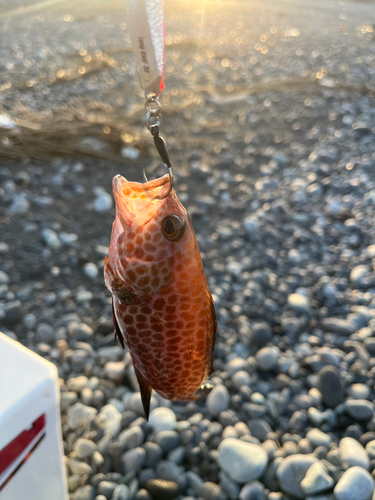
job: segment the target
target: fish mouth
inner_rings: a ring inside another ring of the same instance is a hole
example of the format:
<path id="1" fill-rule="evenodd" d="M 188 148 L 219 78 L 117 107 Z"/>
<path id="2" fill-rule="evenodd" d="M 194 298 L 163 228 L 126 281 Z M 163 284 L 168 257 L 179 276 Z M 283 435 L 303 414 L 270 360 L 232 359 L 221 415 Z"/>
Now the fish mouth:
<path id="1" fill-rule="evenodd" d="M 160 178 L 143 183 L 134 182 L 130 182 L 121 175 L 116 175 L 113 179 L 112 185 L 116 204 L 117 211 L 123 214 L 127 220 L 142 219 L 142 224 L 150 219 L 155 209 L 153 205 L 158 202 L 161 203 L 164 197 L 168 194 L 169 186 L 169 174 Z"/>

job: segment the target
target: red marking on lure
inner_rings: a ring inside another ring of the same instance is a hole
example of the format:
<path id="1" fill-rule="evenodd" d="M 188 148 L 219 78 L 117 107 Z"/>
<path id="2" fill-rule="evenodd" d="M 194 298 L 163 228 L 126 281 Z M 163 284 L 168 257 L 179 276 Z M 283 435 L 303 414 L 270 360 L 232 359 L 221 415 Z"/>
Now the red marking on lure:
<path id="1" fill-rule="evenodd" d="M 188 401 L 200 399 L 209 393 L 212 388 L 202 385 L 213 372 L 213 354 L 217 329 L 216 317 L 212 298 L 209 291 L 195 234 L 188 215 L 173 189 L 169 195 L 169 175 L 143 184 L 128 181 L 118 174 L 113 180 L 113 190 L 116 203 L 116 218 L 113 225 L 109 253 L 104 269 L 106 285 L 113 295 L 113 314 L 116 333 L 121 343 L 129 348 L 138 380 L 145 412 L 148 417 L 152 389 L 167 399 L 175 401 Z"/>

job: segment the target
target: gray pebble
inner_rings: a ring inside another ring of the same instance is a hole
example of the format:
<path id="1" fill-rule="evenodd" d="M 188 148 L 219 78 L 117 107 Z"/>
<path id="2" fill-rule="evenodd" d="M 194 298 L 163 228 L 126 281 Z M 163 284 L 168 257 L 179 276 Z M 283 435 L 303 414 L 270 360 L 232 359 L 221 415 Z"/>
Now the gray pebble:
<path id="1" fill-rule="evenodd" d="M 230 396 L 227 388 L 223 385 L 220 384 L 215 386 L 209 394 L 206 399 L 206 407 L 212 416 L 217 416 L 223 411 L 228 410 L 230 400 Z"/>
<path id="2" fill-rule="evenodd" d="M 344 398 L 343 392 L 343 388 L 338 371 L 334 367 L 330 366 L 324 366 L 320 371 L 318 375 L 318 388 L 321 392 L 323 401 L 326 406 L 330 408 L 334 408 L 343 402 Z"/>
<path id="3" fill-rule="evenodd" d="M 370 461 L 367 453 L 363 446 L 357 441 L 351 437 L 346 437 L 340 440 L 339 449 L 342 461 L 348 463 L 349 467 L 356 466 L 362 467 L 364 469 L 368 470 L 370 465 Z"/>
<path id="4" fill-rule="evenodd" d="M 130 500 L 130 491 L 128 486 L 124 484 L 118 484 L 114 490 L 111 500 Z"/>
<path id="5" fill-rule="evenodd" d="M 78 458 L 84 459 L 90 457 L 97 449 L 97 444 L 92 441 L 88 439 L 82 438 L 80 438 L 75 442 L 74 447 L 74 451 L 75 451 Z"/>
<path id="6" fill-rule="evenodd" d="M 280 352 L 278 347 L 273 346 L 271 347 L 266 347 L 262 348 L 258 351 L 256 355 L 256 359 L 258 363 L 260 368 L 265 371 L 271 371 L 275 369 Z"/>
<path id="7" fill-rule="evenodd" d="M 314 428 L 309 431 L 306 435 L 306 437 L 314 447 L 323 446 L 328 447 L 332 440 L 330 436 L 319 429 Z"/>
<path id="8" fill-rule="evenodd" d="M 296 454 L 284 459 L 277 470 L 277 478 L 283 491 L 297 498 L 301 499 L 305 498 L 305 493 L 301 490 L 300 484 L 309 468 L 315 463 L 319 463 L 317 459 L 311 456 Z"/>
<path id="9" fill-rule="evenodd" d="M 128 474 L 130 472 L 138 472 L 145 463 L 146 459 L 146 453 L 144 449 L 140 447 L 129 450 L 121 456 L 121 460 L 123 465 L 124 474 Z"/>
<path id="10" fill-rule="evenodd" d="M 153 441 L 161 447 L 164 453 L 167 453 L 173 449 L 178 447 L 181 443 L 181 439 L 179 435 L 176 431 L 160 431 L 155 437 Z"/>
<path id="11" fill-rule="evenodd" d="M 138 447 L 143 443 L 144 439 L 144 434 L 142 430 L 138 425 L 133 427 L 125 430 L 119 434 L 118 439 L 124 445 L 126 450 Z"/>
<path id="12" fill-rule="evenodd" d="M 367 471 L 360 467 L 354 466 L 345 471 L 339 480 L 334 490 L 334 495 L 337 500 L 371 500 L 375 487 L 373 478 Z"/>
<path id="13" fill-rule="evenodd" d="M 167 430 L 174 430 L 176 425 L 176 415 L 171 409 L 163 407 L 159 407 L 154 409 L 150 414 L 149 421 L 150 424 L 153 428 L 156 433 Z"/>
<path id="14" fill-rule="evenodd" d="M 363 421 L 368 421 L 373 417 L 375 408 L 373 403 L 369 401 L 360 399 L 354 400 L 346 400 L 345 406 L 347 413 L 352 417 L 358 420 Z"/>
<path id="15" fill-rule="evenodd" d="M 68 424 L 70 428 L 74 429 L 83 428 L 85 425 L 88 418 L 93 415 L 97 415 L 97 410 L 94 408 L 86 406 L 79 402 L 71 407 L 68 412 Z"/>
<path id="16" fill-rule="evenodd" d="M 98 276 L 99 272 L 97 267 L 94 263 L 90 262 L 86 263 L 85 263 L 83 267 L 84 274 L 89 278 L 93 280 L 95 280 Z"/>
<path id="17" fill-rule="evenodd" d="M 99 494 L 100 494 L 104 495 L 107 499 L 111 499 L 113 493 L 117 485 L 117 483 L 116 482 L 108 481 L 103 481 L 98 484 L 98 485 L 97 489 Z"/>
<path id="18" fill-rule="evenodd" d="M 328 475 L 327 471 L 324 466 L 320 463 L 315 463 L 308 469 L 304 478 L 301 482 L 300 486 L 302 490 L 306 495 L 310 494 L 312 495 L 326 491 L 332 488 L 334 484 L 334 480 Z"/>
<path id="19" fill-rule="evenodd" d="M 56 232 L 51 229 L 47 228 L 46 228 L 41 231 L 41 237 L 44 244 L 50 248 L 50 249 L 55 250 L 59 249 L 61 247 L 61 243 L 56 233 Z"/>
<path id="20" fill-rule="evenodd" d="M 310 312 L 310 303 L 309 298 L 305 295 L 297 293 L 293 293 L 288 296 L 288 306 L 295 311 L 307 314 Z"/>
<path id="21" fill-rule="evenodd" d="M 72 500 L 93 500 L 95 495 L 95 491 L 93 486 L 91 485 L 86 485 L 77 489 L 73 495 L 71 496 Z"/>
<path id="22" fill-rule="evenodd" d="M 168 481 L 160 479 L 151 479 L 146 483 L 145 487 L 147 490 L 155 500 L 172 500 L 178 497 L 180 489 L 177 483 L 172 481 Z"/>
<path id="23" fill-rule="evenodd" d="M 221 442 L 218 448 L 218 462 L 221 468 L 233 479 L 240 484 L 257 479 L 261 476 L 267 466 L 268 460 L 267 454 L 260 446 L 253 444 L 244 442 L 237 439 L 229 438 Z"/>

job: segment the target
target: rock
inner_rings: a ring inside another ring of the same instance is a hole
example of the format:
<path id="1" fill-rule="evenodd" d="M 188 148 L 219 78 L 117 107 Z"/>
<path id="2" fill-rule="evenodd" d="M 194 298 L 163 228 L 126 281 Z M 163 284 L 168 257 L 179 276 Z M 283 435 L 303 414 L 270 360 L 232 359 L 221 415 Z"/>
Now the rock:
<path id="1" fill-rule="evenodd" d="M 337 500 L 371 500 L 375 487 L 373 478 L 367 471 L 360 467 L 354 466 L 345 471 L 339 480 L 334 490 L 334 495 Z"/>
<path id="2" fill-rule="evenodd" d="M 72 459 L 70 459 L 69 462 L 69 467 L 72 473 L 75 474 L 82 476 L 88 474 L 86 475 L 91 475 L 93 474 L 93 470 L 91 466 L 87 463 Z"/>
<path id="3" fill-rule="evenodd" d="M 124 362 L 120 361 L 110 361 L 105 364 L 104 369 L 104 370 L 106 377 L 117 382 L 121 382 L 124 378 L 126 371 L 126 367 Z"/>
<path id="4" fill-rule="evenodd" d="M 330 436 L 327 434 L 316 428 L 312 428 L 306 435 L 306 437 L 314 447 L 323 446 L 328 447 L 332 441 Z"/>
<path id="5" fill-rule="evenodd" d="M 3 271 L 1 269 L 0 272 L 0 285 L 9 284 L 10 280 L 9 275 Z"/>
<path id="6" fill-rule="evenodd" d="M 250 420 L 249 420 L 247 424 L 250 431 L 252 435 L 260 441 L 263 442 L 266 438 L 267 434 L 272 431 L 272 429 L 268 423 L 264 420 L 262 419 L 254 418 Z"/>
<path id="7" fill-rule="evenodd" d="M 288 306 L 295 311 L 307 314 L 310 312 L 310 302 L 307 296 L 302 294 L 295 293 L 288 295 Z"/>
<path id="8" fill-rule="evenodd" d="M 121 414 L 118 410 L 114 405 L 108 404 L 103 407 L 99 413 L 96 418 L 96 425 L 100 428 L 104 429 L 107 432 L 111 431 L 113 435 L 117 435 L 120 430 L 121 426 Z"/>
<path id="9" fill-rule="evenodd" d="M 365 400 L 369 398 L 370 394 L 370 389 L 367 385 L 360 383 L 355 383 L 350 386 L 348 390 L 348 394 L 351 398 L 361 400 Z"/>
<path id="10" fill-rule="evenodd" d="M 174 412 L 170 409 L 165 407 L 160 407 L 154 409 L 150 414 L 149 423 L 153 428 L 156 433 L 163 431 L 174 430 L 176 425 L 176 416 Z"/>
<path id="11" fill-rule="evenodd" d="M 67 380 L 66 384 L 69 390 L 72 391 L 79 393 L 87 386 L 88 382 L 88 378 L 85 376 L 81 375 L 81 376 L 74 377 Z"/>
<path id="12" fill-rule="evenodd" d="M 319 463 L 315 463 L 308 469 L 304 478 L 301 482 L 300 486 L 302 490 L 306 495 L 310 494 L 312 495 L 326 491 L 332 488 L 334 484 L 334 480 L 329 476 L 324 466 Z"/>
<path id="13" fill-rule="evenodd" d="M 348 336 L 352 334 L 357 330 L 357 326 L 353 323 L 345 319 L 339 318 L 330 317 L 326 318 L 322 321 L 322 326 L 325 331 L 336 333 L 344 336 Z"/>
<path id="14" fill-rule="evenodd" d="M 352 437 L 346 437 L 340 440 L 339 449 L 341 457 L 342 462 L 346 462 L 349 467 L 356 466 L 362 467 L 364 469 L 368 470 L 370 465 L 370 461 L 366 451 L 362 445 Z"/>
<path id="15" fill-rule="evenodd" d="M 94 263 L 90 262 L 86 263 L 85 263 L 83 267 L 84 274 L 89 278 L 93 280 L 95 280 L 98 276 L 99 272 L 97 267 Z"/>
<path id="16" fill-rule="evenodd" d="M 95 495 L 95 490 L 93 486 L 91 485 L 86 485 L 77 489 L 73 495 L 71 496 L 72 500 L 93 500 Z"/>
<path id="17" fill-rule="evenodd" d="M 345 408 L 347 413 L 352 417 L 357 420 L 364 421 L 368 421 L 373 417 L 375 409 L 374 405 L 372 402 L 365 400 L 358 399 L 354 400 L 347 400 L 345 404 Z"/>
<path id="18" fill-rule="evenodd" d="M 239 496 L 239 500 L 266 500 L 267 496 L 264 485 L 258 481 L 254 481 L 244 485 L 240 492 Z"/>
<path id="19" fill-rule="evenodd" d="M 50 248 L 50 249 L 55 250 L 59 249 L 61 247 L 61 243 L 56 233 L 56 232 L 51 229 L 47 228 L 46 228 L 41 231 L 41 237 L 44 244 Z"/>
<path id="20" fill-rule="evenodd" d="M 228 410 L 230 400 L 230 396 L 227 388 L 224 385 L 220 384 L 216 385 L 208 395 L 206 399 L 206 407 L 212 416 L 217 416 L 223 411 Z"/>
<path id="21" fill-rule="evenodd" d="M 84 428 L 87 420 L 90 416 L 97 414 L 97 410 L 94 408 L 86 406 L 79 402 L 70 407 L 68 414 L 68 426 L 72 429 Z"/>
<path id="22" fill-rule="evenodd" d="M 178 497 L 180 489 L 177 483 L 173 481 L 168 481 L 160 479 L 152 479 L 146 482 L 145 488 L 151 495 L 155 500 L 172 500 Z"/>
<path id="23" fill-rule="evenodd" d="M 30 207 L 30 204 L 24 193 L 20 193 L 20 194 L 14 196 L 13 200 L 9 208 L 9 212 L 14 214 L 21 215 L 25 214 L 29 211 Z"/>
<path id="24" fill-rule="evenodd" d="M 94 203 L 94 210 L 98 212 L 105 212 L 109 211 L 112 207 L 113 203 L 112 196 L 104 191 L 103 189 L 95 200 Z"/>
<path id="25" fill-rule="evenodd" d="M 244 228 L 250 239 L 256 239 L 258 238 L 258 234 L 259 224 L 258 220 L 253 217 L 254 216 L 248 216 L 244 218 L 243 223 Z"/>
<path id="26" fill-rule="evenodd" d="M 118 484 L 114 490 L 111 500 L 130 500 L 130 491 L 128 486 L 124 484 Z"/>
<path id="27" fill-rule="evenodd" d="M 139 150 L 137 148 L 125 146 L 121 148 L 121 156 L 126 159 L 129 159 L 134 161 L 138 159 L 140 154 Z"/>
<path id="28" fill-rule="evenodd" d="M 62 392 L 60 395 L 60 403 L 61 411 L 64 411 L 77 402 L 78 398 L 78 396 L 76 392 L 70 391 L 68 392 Z"/>
<path id="29" fill-rule="evenodd" d="M 343 402 L 344 398 L 343 391 L 343 387 L 340 379 L 338 370 L 331 366 L 325 366 L 319 371 L 318 376 L 318 388 L 322 394 L 322 398 L 323 402 L 326 406 L 330 408 L 334 408 Z"/>
<path id="30" fill-rule="evenodd" d="M 46 323 L 39 323 L 37 326 L 35 334 L 35 338 L 37 342 L 40 342 L 51 343 L 55 341 L 55 332 L 52 326 Z"/>
<path id="31" fill-rule="evenodd" d="M 224 500 L 224 499 L 220 486 L 212 482 L 205 482 L 202 487 L 202 490 L 200 496 L 201 496 L 203 500 Z"/>
<path id="32" fill-rule="evenodd" d="M 271 371 L 275 369 L 280 352 L 279 348 L 275 346 L 270 347 L 266 347 L 262 348 L 258 351 L 256 355 L 256 359 L 258 363 L 260 368 L 265 371 Z"/>
<path id="33" fill-rule="evenodd" d="M 99 494 L 103 494 L 107 499 L 111 498 L 114 491 L 117 485 L 117 483 L 112 481 L 108 481 L 104 480 L 99 483 L 97 489 Z"/>
<path id="34" fill-rule="evenodd" d="M 309 468 L 314 464 L 320 462 L 315 457 L 306 455 L 296 454 L 284 459 L 277 470 L 277 478 L 283 491 L 297 498 L 301 499 L 305 498 L 305 494 L 300 486 L 301 481 L 303 480 Z"/>
<path id="35" fill-rule="evenodd" d="M 266 346 L 268 342 L 272 341 L 272 330 L 270 326 L 266 323 L 258 323 L 252 326 L 253 337 L 252 335 L 252 343 L 258 347 L 260 348 Z"/>
<path id="36" fill-rule="evenodd" d="M 164 453 L 167 453 L 173 449 L 177 448 L 181 443 L 181 439 L 179 435 L 176 431 L 162 431 L 155 435 L 154 442 L 161 447 Z"/>
<path id="37" fill-rule="evenodd" d="M 97 445 L 92 441 L 88 439 L 82 438 L 80 438 L 75 442 L 74 447 L 74 451 L 75 451 L 78 458 L 84 459 L 90 457 L 93 453 L 93 452 L 97 450 Z"/>
<path id="38" fill-rule="evenodd" d="M 138 425 L 122 431 L 118 437 L 119 442 L 120 442 L 124 445 L 126 450 L 138 447 L 143 443 L 144 439 L 144 435 L 142 430 Z"/>
<path id="39" fill-rule="evenodd" d="M 369 267 L 366 265 L 358 265 L 353 268 L 350 273 L 350 281 L 355 285 L 361 285 L 363 278 L 366 277 L 369 272 Z"/>
<path id="40" fill-rule="evenodd" d="M 141 469 L 144 464 L 146 460 L 146 452 L 142 447 L 137 447 L 126 452 L 121 456 L 121 460 L 123 465 L 124 473 L 125 474 L 132 472 L 137 472 Z"/>
<path id="41" fill-rule="evenodd" d="M 243 484 L 257 479 L 263 474 L 268 462 L 268 457 L 266 452 L 258 445 L 242 441 L 232 438 L 228 438 L 221 442 L 218 448 L 218 462 L 220 467 L 233 479 L 239 484 Z"/>

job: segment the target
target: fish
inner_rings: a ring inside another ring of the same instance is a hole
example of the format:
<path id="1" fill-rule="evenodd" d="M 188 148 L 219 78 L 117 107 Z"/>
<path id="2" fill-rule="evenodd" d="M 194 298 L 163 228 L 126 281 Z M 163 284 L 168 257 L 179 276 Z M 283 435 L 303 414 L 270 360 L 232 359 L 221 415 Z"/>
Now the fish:
<path id="1" fill-rule="evenodd" d="M 168 175 L 144 183 L 130 182 L 120 175 L 115 175 L 112 184 L 116 208 L 116 216 L 113 224 L 108 255 L 105 259 L 104 273 L 105 283 L 112 296 L 112 309 L 115 333 L 123 347 L 129 350 L 140 389 L 142 402 L 147 420 L 149 416 L 151 392 L 155 391 L 164 398 L 173 401 L 194 401 L 204 397 L 212 390 L 212 385 L 204 382 L 213 374 L 214 347 L 216 343 L 217 323 L 213 299 L 209 290 L 197 241 L 188 213 L 179 200 Z"/>

